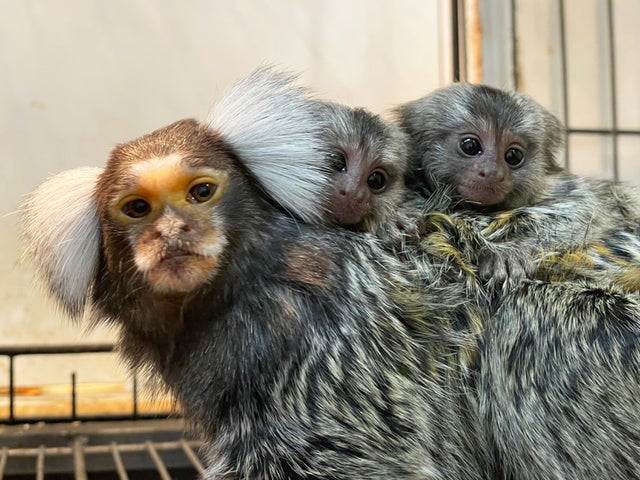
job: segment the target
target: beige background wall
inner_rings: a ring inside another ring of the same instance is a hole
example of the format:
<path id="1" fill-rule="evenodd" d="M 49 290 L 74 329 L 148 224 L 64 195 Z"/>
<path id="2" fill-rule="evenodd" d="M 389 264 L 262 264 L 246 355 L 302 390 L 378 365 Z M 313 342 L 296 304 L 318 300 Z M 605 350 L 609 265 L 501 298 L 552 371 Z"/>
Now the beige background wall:
<path id="1" fill-rule="evenodd" d="M 0 345 L 111 341 L 113 332 L 99 330 L 87 334 L 54 311 L 53 305 L 34 285 L 31 268 L 19 260 L 21 248 L 15 212 L 24 195 L 52 173 L 82 165 L 102 165 L 114 145 L 186 116 L 204 119 L 211 105 L 232 83 L 262 63 L 273 63 L 302 73 L 301 81 L 312 86 L 322 96 L 353 105 L 366 106 L 380 113 L 391 105 L 415 98 L 451 80 L 447 2 L 436 0 L 237 0 L 186 0 L 181 2 L 146 0 L 1 0 L 0 5 L 0 273 Z M 68 381 L 69 368 L 62 359 L 43 357 L 17 360 L 19 383 Z M 83 357 L 76 366 L 80 381 L 104 381 L 123 374 L 108 354 Z M 7 364 L 0 356 L 0 386 L 7 382 Z"/>

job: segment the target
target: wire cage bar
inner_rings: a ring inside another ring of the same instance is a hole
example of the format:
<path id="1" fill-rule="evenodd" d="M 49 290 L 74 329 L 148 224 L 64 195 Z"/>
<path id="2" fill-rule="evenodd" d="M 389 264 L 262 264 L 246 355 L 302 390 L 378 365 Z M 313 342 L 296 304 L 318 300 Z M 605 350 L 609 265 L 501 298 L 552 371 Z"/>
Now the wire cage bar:
<path id="1" fill-rule="evenodd" d="M 178 419 L 148 420 L 101 422 L 76 422 L 72 424 L 46 424 L 19 426 L 6 426 L 0 430 L 0 480 L 31 478 L 39 479 L 54 474 L 62 480 L 82 480 L 107 478 L 132 479 L 156 478 L 169 479 L 195 479 L 204 469 L 200 451 L 202 444 L 200 440 L 186 437 L 183 423 Z"/>
<path id="2" fill-rule="evenodd" d="M 556 0 L 556 16 L 558 28 L 558 42 L 557 49 L 559 57 L 560 71 L 560 88 L 562 119 L 566 129 L 564 157 L 564 164 L 570 171 L 572 167 L 571 160 L 570 139 L 582 135 L 595 135 L 611 139 L 611 177 L 615 180 L 620 180 L 620 166 L 619 137 L 640 137 L 640 128 L 620 128 L 619 122 L 618 99 L 618 73 L 616 57 L 615 27 L 615 10 L 616 4 L 611 0 L 606 0 L 606 11 L 603 22 L 606 33 L 606 68 L 609 81 L 608 92 L 602 92 L 608 96 L 609 106 L 609 112 L 608 127 L 579 128 L 574 126 L 574 119 L 570 116 L 571 107 L 570 103 L 571 85 L 569 78 L 569 58 L 567 26 L 568 19 L 567 4 L 566 0 Z M 512 83 L 517 90 L 521 87 L 521 81 L 519 68 L 519 56 L 527 53 L 520 51 L 518 39 L 519 31 L 516 12 L 519 4 L 519 0 L 511 0 L 510 4 L 511 14 L 511 22 L 512 66 L 510 70 L 512 74 Z"/>
<path id="3" fill-rule="evenodd" d="M 53 416 L 46 415 L 38 416 L 17 416 L 16 411 L 16 401 L 17 393 L 15 377 L 15 359 L 20 356 L 39 355 L 76 355 L 92 353 L 114 352 L 114 346 L 110 344 L 99 344 L 89 345 L 80 344 L 76 345 L 53 345 L 39 346 L 33 345 L 0 347 L 0 356 L 8 357 L 9 361 L 8 410 L 8 416 L 0 419 L 0 423 L 11 424 L 36 423 L 45 421 L 51 423 L 78 421 L 97 421 L 163 418 L 176 413 L 168 411 L 149 413 L 140 413 L 139 408 L 139 388 L 137 376 L 134 372 L 132 379 L 132 411 L 128 413 L 100 414 L 84 415 L 78 414 L 77 405 L 78 397 L 78 385 L 75 372 L 70 372 L 70 387 L 69 408 L 71 413 L 67 415 Z"/>
<path id="4" fill-rule="evenodd" d="M 565 125 L 565 143 L 563 163 L 568 170 L 581 174 L 606 176 L 611 179 L 640 183 L 640 170 L 633 156 L 635 141 L 640 139 L 640 124 L 635 120 L 628 121 L 634 103 L 620 104 L 629 88 L 628 73 L 623 75 L 624 69 L 630 62 L 618 62 L 618 57 L 629 51 L 629 45 L 615 42 L 618 36 L 629 36 L 621 30 L 629 25 L 615 25 L 621 22 L 622 11 L 629 8 L 629 4 L 607 0 L 583 3 L 555 0 L 544 2 L 538 7 L 523 0 L 498 1 L 452 0 L 453 32 L 454 72 L 458 73 L 454 81 L 484 82 L 497 87 L 528 91 L 536 89 L 549 95 L 548 102 L 557 103 L 558 115 Z M 597 55 L 598 77 L 576 77 L 575 73 L 588 64 L 577 55 Z M 589 19 L 597 24 L 597 29 L 575 28 L 576 11 L 579 7 L 589 11 Z M 482 71 L 480 77 L 469 77 L 468 62 L 478 62 L 478 51 L 481 57 Z M 478 26 L 464 16 L 468 8 L 481 18 L 481 36 L 477 34 Z M 576 112 L 585 110 L 585 104 L 593 117 L 588 125 L 580 124 L 586 119 Z M 594 157 L 580 144 L 596 140 Z M 597 46 L 597 52 L 580 48 L 589 40 Z M 539 7 L 542 21 L 531 22 L 531 15 Z M 537 35 L 549 35 L 544 46 Z M 532 23 L 543 28 L 539 32 L 531 30 Z M 544 64 L 544 71 L 534 70 L 532 66 Z M 584 97 L 585 81 L 589 84 L 589 95 Z M 528 63 L 530 56 L 538 59 Z M 464 51 L 471 42 L 470 51 Z"/>
<path id="5" fill-rule="evenodd" d="M 69 415 L 47 416 L 21 416 L 16 413 L 16 398 L 18 390 L 15 377 L 15 359 L 20 356 L 39 355 L 69 355 L 70 358 L 89 353 L 114 352 L 114 346 L 110 344 L 91 345 L 11 346 L 0 347 L 0 355 L 9 358 L 9 383 L 7 393 L 9 404 L 8 417 L 0 419 L 0 480 L 22 480 L 26 478 L 43 479 L 51 474 L 61 479 L 87 480 L 93 478 L 143 479 L 150 478 L 175 479 L 194 479 L 205 469 L 198 453 L 202 443 L 199 439 L 186 439 L 184 425 L 179 415 L 173 412 L 142 413 L 139 408 L 139 387 L 135 374 L 132 389 L 132 408 L 130 412 L 95 415 L 82 415 L 78 413 L 77 404 L 79 397 L 77 377 L 73 371 L 70 375 Z"/>

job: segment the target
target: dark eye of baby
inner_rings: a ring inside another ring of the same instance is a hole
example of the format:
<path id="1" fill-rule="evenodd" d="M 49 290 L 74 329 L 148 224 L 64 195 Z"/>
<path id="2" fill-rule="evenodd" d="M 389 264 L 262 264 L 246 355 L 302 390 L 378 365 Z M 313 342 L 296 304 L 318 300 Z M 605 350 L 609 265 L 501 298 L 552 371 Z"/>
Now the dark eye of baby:
<path id="1" fill-rule="evenodd" d="M 518 148 L 512 147 L 505 152 L 505 161 L 512 167 L 518 167 L 522 165 L 524 161 L 525 156 L 523 151 Z"/>
<path id="2" fill-rule="evenodd" d="M 479 140 L 473 137 L 467 137 L 460 140 L 459 146 L 462 152 L 466 155 L 471 156 L 475 156 L 482 153 L 482 148 Z"/>
<path id="3" fill-rule="evenodd" d="M 339 152 L 331 152 L 327 154 L 327 159 L 328 157 L 331 167 L 337 172 L 343 172 L 347 170 L 346 156 L 343 152 Z"/>
<path id="4" fill-rule="evenodd" d="M 384 190 L 387 184 L 387 175 L 381 170 L 376 170 L 371 173 L 367 180 L 367 183 L 370 189 L 375 193 L 379 193 Z"/>

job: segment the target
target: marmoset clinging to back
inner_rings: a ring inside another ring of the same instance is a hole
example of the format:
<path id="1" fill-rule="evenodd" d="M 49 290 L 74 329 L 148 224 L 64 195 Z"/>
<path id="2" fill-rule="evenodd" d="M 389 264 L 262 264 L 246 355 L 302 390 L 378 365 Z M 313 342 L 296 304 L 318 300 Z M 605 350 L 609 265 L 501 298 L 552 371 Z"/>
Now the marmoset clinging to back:
<path id="1" fill-rule="evenodd" d="M 407 137 L 397 126 L 362 108 L 351 108 L 340 104 L 325 103 L 327 128 L 323 137 L 329 149 L 328 158 L 335 172 L 330 177 L 331 187 L 330 214 L 333 221 L 338 225 L 351 226 L 363 231 L 380 231 L 397 212 L 405 197 L 404 175 L 407 167 Z"/>
<path id="2" fill-rule="evenodd" d="M 271 68 L 262 68 L 238 84 L 212 110 L 208 122 L 212 130 L 221 133 L 245 161 L 246 165 L 269 196 L 291 214 L 307 222 L 331 223 L 362 231 L 380 230 L 382 225 L 394 214 L 404 198 L 405 191 L 403 177 L 406 170 L 407 154 L 407 137 L 398 126 L 364 109 L 318 100 L 308 89 L 294 84 L 295 76 L 281 73 Z M 255 118 L 248 119 L 237 115 L 239 109 L 260 112 Z"/>
<path id="3" fill-rule="evenodd" d="M 455 85 L 399 108 L 400 121 L 412 139 L 411 172 L 418 173 L 412 186 L 429 194 L 446 184 L 455 191 L 447 214 L 427 214 L 427 231 L 413 255 L 449 266 L 445 273 L 449 281 L 473 285 L 470 298 L 490 300 L 485 304 L 493 313 L 481 329 L 479 348 L 478 414 L 496 454 L 498 477 L 525 479 L 570 478 L 640 478 L 640 382 L 640 305 L 638 297 L 624 292 L 640 288 L 640 243 L 637 238 L 638 202 L 630 190 L 613 182 L 584 179 L 559 170 L 553 158 L 562 134 L 559 122 L 530 98 L 481 86 Z M 553 272 L 546 282 L 521 280 L 493 296 L 475 281 L 474 264 L 493 282 L 534 272 L 542 257 L 544 268 Z"/>
<path id="4" fill-rule="evenodd" d="M 613 182 L 583 178 L 567 173 L 558 166 L 555 157 L 562 143 L 564 132 L 562 125 L 550 112 L 526 95 L 485 86 L 460 83 L 440 89 L 422 98 L 400 106 L 396 111 L 399 122 L 411 138 L 410 173 L 407 178 L 413 187 L 432 192 L 445 185 L 453 188 L 452 208 L 455 217 L 472 223 L 481 234 L 473 247 L 482 276 L 500 284 L 507 278 L 519 278 L 522 274 L 533 275 L 543 255 L 561 256 L 564 252 L 587 248 L 595 242 L 605 242 L 611 229 L 636 230 L 640 216 L 638 200 L 627 188 Z"/>
<path id="5" fill-rule="evenodd" d="M 556 151 L 562 145 L 563 132 L 560 122 L 550 113 L 530 98 L 522 94 L 504 91 L 481 85 L 458 83 L 438 90 L 424 97 L 400 106 L 396 111 L 400 124 L 410 136 L 410 170 L 409 183 L 432 190 L 443 184 L 452 185 L 457 195 L 454 199 L 465 207 L 482 211 L 511 209 L 536 202 L 544 194 L 548 175 L 561 170 L 555 159 Z"/>

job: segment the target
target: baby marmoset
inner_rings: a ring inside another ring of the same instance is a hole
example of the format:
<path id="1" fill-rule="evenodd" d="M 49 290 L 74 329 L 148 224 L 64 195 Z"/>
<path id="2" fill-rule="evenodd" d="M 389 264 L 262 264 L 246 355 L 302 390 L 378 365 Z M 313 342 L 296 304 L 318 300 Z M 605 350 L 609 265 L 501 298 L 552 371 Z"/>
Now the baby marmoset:
<path id="1" fill-rule="evenodd" d="M 404 180 L 407 158 L 407 137 L 398 126 L 367 110 L 320 100 L 308 89 L 295 83 L 296 76 L 277 71 L 272 68 L 261 68 L 237 84 L 212 110 L 208 122 L 212 130 L 220 132 L 242 157 L 246 166 L 268 195 L 294 217 L 313 223 L 335 224 L 359 231 L 383 231 L 383 225 L 396 214 L 405 194 Z M 239 109 L 261 112 L 248 122 L 247 118 L 236 115 Z"/>
<path id="2" fill-rule="evenodd" d="M 564 138 L 564 130 L 559 120 L 529 96 L 481 85 L 459 83 L 438 90 L 424 97 L 400 106 L 395 112 L 399 123 L 410 136 L 410 153 L 408 182 L 412 188 L 431 193 L 446 185 L 452 192 L 451 212 L 455 218 L 474 223 L 474 228 L 481 233 L 468 251 L 478 264 L 480 275 L 498 284 L 509 278 L 533 275 L 543 259 L 569 259 L 567 254 L 592 248 L 592 258 L 582 257 L 586 264 L 607 261 L 598 253 L 608 249 L 613 255 L 609 261 L 609 268 L 629 256 L 616 256 L 614 241 L 619 241 L 621 235 L 635 246 L 640 246 L 636 240 L 640 208 L 636 195 L 627 187 L 611 181 L 583 178 L 564 171 L 557 163 L 556 156 Z"/>

